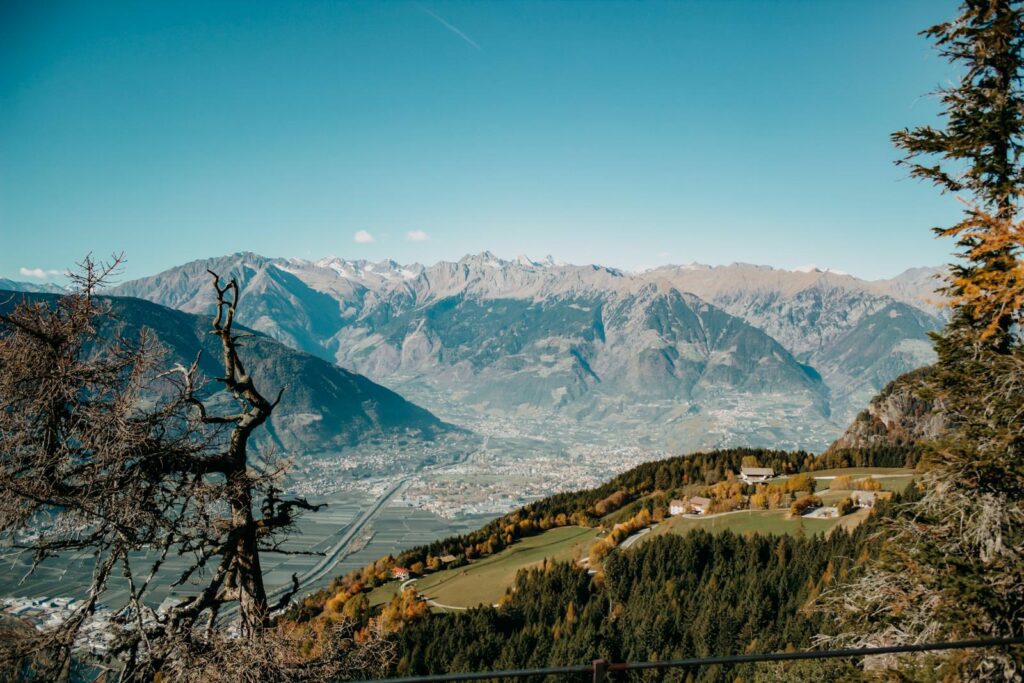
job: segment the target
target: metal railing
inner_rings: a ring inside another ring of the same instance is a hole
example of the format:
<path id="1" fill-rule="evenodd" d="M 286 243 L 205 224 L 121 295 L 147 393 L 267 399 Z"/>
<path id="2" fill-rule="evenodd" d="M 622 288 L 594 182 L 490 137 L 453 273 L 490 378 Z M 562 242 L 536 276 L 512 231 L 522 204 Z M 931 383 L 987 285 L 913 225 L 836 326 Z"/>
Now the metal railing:
<path id="1" fill-rule="evenodd" d="M 599 659 L 587 664 L 554 667 L 416 676 L 361 681 L 357 683 L 423 683 L 496 679 L 518 679 L 532 676 L 553 675 L 582 675 L 591 674 L 594 683 L 605 683 L 610 672 L 652 669 L 689 668 L 715 665 L 760 662 L 771 662 L 862 657 L 876 655 L 1024 645 L 1024 637 L 994 639 L 981 639 L 939 643 L 830 650 L 766 653 L 644 662 L 612 663 Z"/>

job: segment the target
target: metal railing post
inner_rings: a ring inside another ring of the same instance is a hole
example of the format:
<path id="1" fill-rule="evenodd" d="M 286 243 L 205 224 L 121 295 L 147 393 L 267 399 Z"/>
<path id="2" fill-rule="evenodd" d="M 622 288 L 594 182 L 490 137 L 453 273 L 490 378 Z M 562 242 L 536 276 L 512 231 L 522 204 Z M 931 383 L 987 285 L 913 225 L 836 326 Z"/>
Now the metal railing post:
<path id="1" fill-rule="evenodd" d="M 593 683 L 606 683 L 606 675 L 608 663 L 605 659 L 597 659 L 592 662 L 593 668 Z"/>

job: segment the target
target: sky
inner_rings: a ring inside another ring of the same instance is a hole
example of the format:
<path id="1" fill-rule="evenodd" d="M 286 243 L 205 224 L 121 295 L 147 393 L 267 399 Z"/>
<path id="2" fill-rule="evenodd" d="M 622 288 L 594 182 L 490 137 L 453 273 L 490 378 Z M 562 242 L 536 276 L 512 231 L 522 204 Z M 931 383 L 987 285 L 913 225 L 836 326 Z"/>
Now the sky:
<path id="1" fill-rule="evenodd" d="M 174 0 L 62 2 L 0 1 L 0 278 L 49 281 L 87 254 L 126 253 L 126 278 L 148 275 L 194 259 L 247 250 L 270 256 L 365 258 L 430 263 L 488 250 L 508 258 L 523 254 L 637 270 L 665 263 L 756 263 L 788 268 L 817 264 L 868 278 L 891 277 L 908 267 L 947 263 L 952 246 L 931 236 L 930 227 L 951 223 L 961 209 L 955 199 L 905 176 L 888 136 L 899 128 L 934 122 L 939 106 L 929 93 L 956 75 L 917 31 L 954 15 L 956 4 L 945 0 L 848 2 L 833 0 L 671 2 L 315 2 Z"/>

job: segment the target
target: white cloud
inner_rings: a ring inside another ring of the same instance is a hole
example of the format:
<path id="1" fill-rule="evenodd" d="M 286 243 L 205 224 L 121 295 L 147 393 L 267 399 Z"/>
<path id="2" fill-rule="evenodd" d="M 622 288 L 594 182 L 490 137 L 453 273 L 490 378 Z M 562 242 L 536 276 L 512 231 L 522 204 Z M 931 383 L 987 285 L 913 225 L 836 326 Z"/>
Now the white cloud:
<path id="1" fill-rule="evenodd" d="M 41 268 L 30 268 L 22 267 L 18 270 L 21 276 L 39 279 L 45 279 L 62 275 L 62 272 L 58 270 L 45 270 Z"/>
<path id="2" fill-rule="evenodd" d="M 407 239 L 411 241 L 425 241 L 429 239 L 428 235 L 425 231 L 421 230 L 411 230 L 406 233 Z"/>
<path id="3" fill-rule="evenodd" d="M 367 243 L 371 243 L 375 241 L 375 239 L 372 234 L 365 230 L 361 230 L 356 232 L 354 236 L 354 242 L 362 244 Z"/>

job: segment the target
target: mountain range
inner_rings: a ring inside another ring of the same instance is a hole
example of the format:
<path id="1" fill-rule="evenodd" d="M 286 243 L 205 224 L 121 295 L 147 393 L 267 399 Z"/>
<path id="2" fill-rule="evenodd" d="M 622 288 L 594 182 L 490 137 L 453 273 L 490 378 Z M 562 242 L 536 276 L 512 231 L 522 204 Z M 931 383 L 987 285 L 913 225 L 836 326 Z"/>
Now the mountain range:
<path id="1" fill-rule="evenodd" d="M 41 293 L 54 293 L 58 294 L 66 291 L 60 286 L 53 283 L 35 283 L 20 281 L 15 281 L 4 278 L 0 278 L 0 291 L 11 291 Z"/>
<path id="2" fill-rule="evenodd" d="M 197 261 L 115 287 L 112 294 L 142 298 L 190 313 L 207 314 L 214 304 L 207 269 L 238 278 L 242 293 L 241 322 L 284 343 L 385 384 L 445 418 L 455 406 L 482 416 L 543 418 L 548 415 L 612 430 L 620 441 L 683 449 L 739 444 L 824 449 L 881 388 L 897 376 L 934 360 L 927 334 L 944 323 L 935 289 L 941 268 L 912 269 L 890 280 L 869 281 L 821 269 L 790 271 L 746 264 L 666 266 L 634 274 L 598 265 L 570 265 L 521 257 L 508 261 L 487 252 L 429 266 L 341 259 L 267 258 L 248 252 Z"/>

